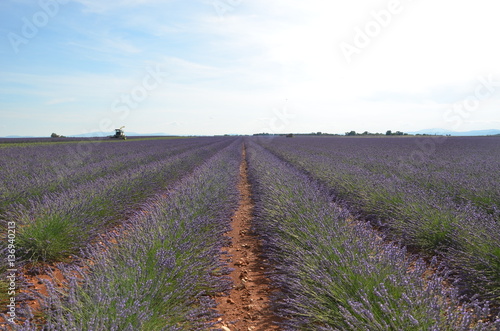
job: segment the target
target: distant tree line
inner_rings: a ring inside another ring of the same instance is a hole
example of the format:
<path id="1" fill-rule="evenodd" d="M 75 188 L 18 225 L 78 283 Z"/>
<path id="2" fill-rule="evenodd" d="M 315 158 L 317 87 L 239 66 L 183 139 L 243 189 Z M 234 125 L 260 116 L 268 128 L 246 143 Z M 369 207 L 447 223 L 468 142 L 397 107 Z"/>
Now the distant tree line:
<path id="1" fill-rule="evenodd" d="M 348 136 L 362 136 L 371 135 L 381 136 L 383 135 L 390 136 L 394 135 L 397 136 L 410 135 L 407 133 L 405 133 L 401 131 L 392 132 L 392 130 L 387 130 L 385 134 L 381 133 L 373 133 L 366 131 L 365 131 L 362 133 L 357 133 L 357 132 L 353 130 L 354 131 L 346 132 L 345 131 L 345 135 Z"/>
<path id="2" fill-rule="evenodd" d="M 310 135 L 317 136 L 339 136 L 339 134 L 325 133 L 321 132 L 301 133 L 296 133 L 280 134 L 276 134 L 268 133 L 262 132 L 264 133 L 256 133 L 252 135 L 255 136 L 282 136 L 286 137 L 301 136 L 312 136 Z"/>
<path id="3" fill-rule="evenodd" d="M 301 136 L 341 136 L 341 134 L 326 133 L 318 131 L 318 132 L 305 133 L 301 133 L 277 134 L 263 132 L 261 133 L 256 133 L 252 136 L 282 136 L 286 137 Z M 411 135 L 401 131 L 397 131 L 393 132 L 392 130 L 387 130 L 386 133 L 374 133 L 367 131 L 361 132 L 363 133 L 358 133 L 354 131 L 345 132 L 345 136 L 406 136 Z"/>

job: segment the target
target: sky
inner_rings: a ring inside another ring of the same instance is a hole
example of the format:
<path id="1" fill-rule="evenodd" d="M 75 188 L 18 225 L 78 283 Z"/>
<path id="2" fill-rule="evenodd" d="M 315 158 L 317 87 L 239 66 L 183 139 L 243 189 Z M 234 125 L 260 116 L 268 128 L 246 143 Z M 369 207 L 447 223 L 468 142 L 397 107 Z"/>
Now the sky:
<path id="1" fill-rule="evenodd" d="M 147 134 L 197 135 L 308 132 L 342 133 L 353 130 L 358 132 L 413 131 L 434 128 L 462 131 L 500 128 L 500 61 L 498 3 L 494 0 L 381 0 L 326 1 L 320 0 L 1 0 L 0 8 L 0 135 L 49 136 L 52 132 L 69 135 L 100 131 L 111 132 L 124 125 L 125 131 Z"/>

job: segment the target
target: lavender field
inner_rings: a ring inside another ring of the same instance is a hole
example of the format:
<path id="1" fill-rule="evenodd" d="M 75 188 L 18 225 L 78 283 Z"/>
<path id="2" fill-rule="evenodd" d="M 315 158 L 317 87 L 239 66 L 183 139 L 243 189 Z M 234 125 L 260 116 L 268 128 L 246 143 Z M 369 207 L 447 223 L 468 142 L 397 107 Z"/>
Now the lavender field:
<path id="1" fill-rule="evenodd" d="M 392 139 L 388 138 L 346 139 L 324 139 L 306 138 L 289 140 L 277 138 L 270 143 L 263 141 L 262 145 L 325 185 L 331 192 L 336 200 L 347 205 L 350 211 L 380 228 L 389 238 L 431 256 L 439 256 L 447 263 L 462 284 L 462 291 L 477 294 L 485 298 L 499 301 L 500 295 L 500 137 L 468 137 L 462 138 L 441 138 L 437 143 L 430 138 Z M 434 143 L 434 148 L 416 159 L 413 152 L 420 151 L 419 145 Z"/>
<path id="2" fill-rule="evenodd" d="M 203 138 L 114 141 L 24 141 L 17 144 L 0 141 L 0 215 L 2 234 L 15 224 L 15 241 L 9 242 L 5 234 L 0 247 L 4 257 L 15 255 L 13 265 L 1 264 L 2 327 L 10 330 L 219 330 L 216 299 L 234 288 L 221 249 L 232 244 L 226 234 L 240 199 L 237 188 L 244 156 L 255 206 L 251 231 L 262 244 L 262 262 L 275 290 L 270 295 L 279 328 L 286 330 L 499 330 L 500 321 L 500 138 L 445 138 L 421 152 L 433 138 L 263 137 L 209 137 Z M 16 268 L 16 318 L 9 314 L 6 276 L 12 268 Z M 45 290 L 37 290 L 29 281 L 38 280 Z"/>

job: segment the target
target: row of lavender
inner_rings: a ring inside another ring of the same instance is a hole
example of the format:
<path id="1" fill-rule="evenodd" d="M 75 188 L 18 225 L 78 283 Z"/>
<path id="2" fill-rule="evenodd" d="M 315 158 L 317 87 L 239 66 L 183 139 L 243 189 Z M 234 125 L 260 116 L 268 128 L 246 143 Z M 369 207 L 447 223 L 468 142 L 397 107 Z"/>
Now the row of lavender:
<path id="1" fill-rule="evenodd" d="M 254 142 L 249 141 L 247 156 L 257 215 L 255 230 L 263 240 L 265 254 L 275 269 L 271 275 L 275 285 L 280 289 L 274 300 L 277 313 L 282 316 L 284 329 L 345 330 L 494 330 L 500 326 L 500 319 L 493 323 L 481 322 L 489 313 L 488 305 L 460 303 L 457 290 L 442 287 L 443 279 L 436 273 L 429 274 L 425 263 L 421 260 L 413 261 L 404 249 L 394 245 L 388 245 L 372 230 L 364 224 L 350 220 L 347 211 L 331 203 L 331 197 L 322 186 L 294 167 L 278 158 Z"/>
<path id="2" fill-rule="evenodd" d="M 143 164 L 164 159 L 199 146 L 208 142 L 206 140 L 194 139 L 137 141 L 124 143 L 123 141 L 78 141 L 74 143 L 29 144 L 8 148 L 4 147 L 0 149 L 0 212 L 6 209 L 8 205 L 17 202 L 24 202 L 31 197 L 60 191 L 88 182 L 97 178 L 137 167 Z"/>
<path id="3" fill-rule="evenodd" d="M 324 183 L 335 193 L 337 198 L 346 202 L 353 209 L 387 230 L 391 238 L 430 253 L 444 255 L 455 274 L 464 282 L 460 288 L 472 294 L 477 293 L 491 300 L 498 300 L 500 296 L 500 181 L 500 139 L 493 137 L 479 138 L 442 138 L 437 143 L 431 138 L 378 138 L 354 139 L 344 138 L 316 139 L 312 138 L 276 139 L 272 141 L 261 141 L 262 145 Z M 432 153 L 422 154 L 418 157 L 419 147 L 433 143 Z"/>
<path id="4" fill-rule="evenodd" d="M 230 217 L 237 205 L 239 198 L 236 186 L 239 176 L 239 165 L 241 161 L 241 139 L 236 140 L 230 139 L 231 144 L 217 153 L 180 181 L 170 192 L 168 196 L 160 195 L 127 224 L 120 237 L 109 236 L 107 242 L 118 242 L 107 246 L 90 248 L 87 254 L 89 258 L 83 267 L 59 265 L 64 271 L 69 283 L 63 290 L 54 288 L 50 282 L 46 282 L 50 289 L 50 296 L 44 299 L 47 321 L 44 329 L 54 330 L 207 330 L 217 315 L 212 308 L 215 304 L 211 296 L 229 290 L 230 278 L 223 275 L 227 266 L 221 264 L 219 257 L 221 247 L 227 243 L 224 234 L 229 228 Z M 22 326 L 12 324 L 13 330 L 35 330 L 36 326 L 26 323 Z"/>
<path id="5" fill-rule="evenodd" d="M 12 146 L 18 146 L 38 144 L 39 145 L 45 144 L 62 143 L 66 143 L 70 142 L 74 143 L 85 142 L 95 142 L 99 141 L 104 142 L 110 142 L 109 136 L 103 136 L 101 137 L 45 137 L 22 137 L 0 138 L 0 148 Z M 127 139 L 130 140 L 173 139 L 182 139 L 182 136 L 128 136 Z"/>
<path id="6" fill-rule="evenodd" d="M 76 156 L 63 154 L 66 146 L 45 146 L 18 148 L 12 151 L 3 149 L 2 161 L 9 166 L 4 170 L 7 193 L 12 199 L 3 199 L 5 209 L 0 216 L 6 222 L 15 222 L 17 230 L 17 256 L 24 261 L 58 261 L 69 255 L 76 253 L 106 227 L 124 218 L 155 192 L 166 188 L 187 174 L 219 150 L 230 143 L 228 140 L 206 139 L 186 139 L 173 142 L 163 141 L 104 143 L 95 145 L 79 164 L 74 164 L 75 174 L 61 175 L 50 161 L 55 160 L 64 165 Z M 20 165 L 16 171 L 14 166 L 16 162 Z M 102 160 L 103 156 L 110 156 L 106 161 Z M 42 170 L 36 170 L 38 164 Z M 17 185 L 10 185 L 17 180 Z M 23 189 L 16 191 L 17 186 Z M 10 194 L 11 187 L 14 193 Z"/>

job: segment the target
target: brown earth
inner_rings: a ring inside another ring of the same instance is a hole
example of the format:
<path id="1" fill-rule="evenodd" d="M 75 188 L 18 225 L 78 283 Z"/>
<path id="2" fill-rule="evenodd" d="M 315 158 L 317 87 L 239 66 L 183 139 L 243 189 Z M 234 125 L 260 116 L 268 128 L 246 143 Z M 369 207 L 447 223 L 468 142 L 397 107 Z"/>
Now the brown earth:
<path id="1" fill-rule="evenodd" d="M 243 147 L 243 160 L 240 166 L 240 180 L 238 187 L 240 194 L 240 200 L 238 208 L 231 220 L 232 230 L 226 234 L 231 240 L 231 245 L 223 250 L 223 254 L 231 257 L 227 266 L 233 269 L 230 275 L 233 285 L 229 295 L 216 298 L 218 312 L 223 316 L 219 319 L 216 328 L 226 331 L 248 331 L 253 330 L 258 331 L 279 330 L 279 327 L 274 323 L 279 321 L 278 317 L 273 314 L 270 308 L 270 301 L 269 296 L 272 290 L 269 279 L 265 276 L 266 266 L 266 260 L 262 258 L 262 247 L 260 241 L 251 230 L 254 204 L 251 198 L 251 187 L 248 180 L 246 156 L 246 151 Z"/>
<path id="2" fill-rule="evenodd" d="M 29 299 L 23 300 L 16 300 L 16 309 L 20 309 L 21 305 L 29 306 L 33 315 L 33 318 L 30 322 L 35 325 L 40 325 L 44 324 L 44 318 L 41 306 L 41 296 L 48 296 L 48 290 L 46 286 L 43 282 L 45 280 L 53 283 L 56 288 L 62 287 L 65 283 L 65 279 L 60 269 L 52 264 L 39 264 L 36 266 L 28 264 L 22 267 L 18 273 L 16 282 L 19 283 L 19 279 L 23 279 L 24 286 L 16 289 L 16 293 L 28 294 Z M 8 326 L 4 318 L 0 316 L 0 329 L 11 330 L 13 329 Z M 18 322 L 25 322 L 24 318 L 15 317 Z"/>
<path id="3" fill-rule="evenodd" d="M 280 319 L 271 312 L 269 294 L 273 292 L 269 279 L 265 276 L 266 262 L 262 257 L 262 249 L 260 241 L 251 231 L 251 226 L 254 204 L 251 198 L 251 191 L 247 173 L 246 152 L 243 147 L 243 160 L 240 166 L 240 180 L 238 187 L 240 194 L 239 206 L 232 218 L 232 230 L 226 234 L 231 240 L 231 246 L 222 250 L 227 256 L 231 256 L 228 266 L 234 269 L 230 275 L 233 285 L 229 296 L 217 297 L 217 310 L 222 316 L 218 321 L 216 328 L 226 331 L 253 330 L 257 331 L 280 330 L 276 324 Z M 23 267 L 18 277 L 23 278 L 29 287 L 20 289 L 20 292 L 29 293 L 37 293 L 43 296 L 48 294 L 47 288 L 41 280 L 52 281 L 56 287 L 63 287 L 66 280 L 56 265 L 40 263 L 37 268 L 29 265 Z M 44 324 L 39 295 L 33 295 L 38 298 L 23 303 L 29 305 L 35 317 L 34 322 L 38 324 Z M 124 234 L 120 225 L 110 231 L 117 231 L 117 237 Z M 0 327 L 7 327 L 4 322 L 0 320 Z M 116 238 L 111 238 L 111 244 L 116 244 Z M 72 256 L 66 262 L 71 264 Z M 144 209 L 142 213 L 148 213 Z"/>
<path id="4" fill-rule="evenodd" d="M 28 294 L 30 299 L 24 300 L 17 300 L 16 307 L 18 310 L 21 305 L 29 307 L 33 316 L 31 323 L 38 326 L 41 329 L 45 323 L 45 320 L 42 305 L 43 298 L 49 295 L 47 287 L 43 281 L 49 281 L 57 288 L 64 288 L 67 284 L 67 280 L 60 268 L 54 263 L 39 262 L 35 263 L 29 263 L 20 268 L 17 275 L 17 282 L 19 287 L 16 292 L 23 294 Z M 105 243 L 101 241 L 94 242 L 95 245 L 100 247 L 103 251 L 113 245 L 117 244 L 117 238 L 127 234 L 127 230 L 124 224 L 128 219 L 121 224 L 117 224 L 107 232 L 112 234 Z M 68 265 L 75 263 L 85 265 L 85 262 L 92 265 L 92 261 L 88 259 L 83 260 L 74 256 L 68 256 L 62 263 Z M 6 329 L 11 330 L 2 316 L 0 316 L 0 330 Z M 134 213 L 130 213 L 129 218 L 139 214 L 149 214 L 148 210 L 137 209 Z M 151 201 L 160 198 L 164 198 L 168 196 L 168 192 L 162 192 L 157 197 L 153 197 Z M 17 323 L 25 323 L 25 318 L 17 318 Z M 82 278 L 82 274 L 73 273 L 72 275 L 79 279 Z M 88 267 L 84 266 L 79 272 L 86 272 Z"/>

